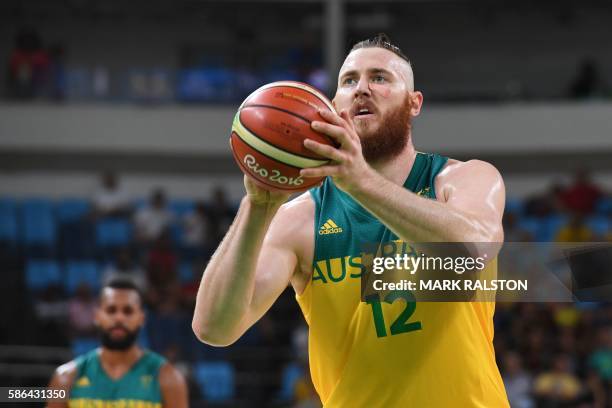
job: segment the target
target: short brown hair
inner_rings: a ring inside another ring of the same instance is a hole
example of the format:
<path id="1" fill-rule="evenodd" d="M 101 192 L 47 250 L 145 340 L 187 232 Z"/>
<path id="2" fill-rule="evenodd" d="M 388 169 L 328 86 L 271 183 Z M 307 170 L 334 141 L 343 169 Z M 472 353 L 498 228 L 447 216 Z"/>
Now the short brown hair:
<path id="1" fill-rule="evenodd" d="M 351 49 L 349 53 L 359 49 L 376 47 L 381 48 L 388 50 L 392 52 L 410 64 L 408 57 L 404 54 L 400 48 L 392 43 L 389 37 L 384 33 L 380 33 L 375 36 L 359 42 L 354 45 Z"/>

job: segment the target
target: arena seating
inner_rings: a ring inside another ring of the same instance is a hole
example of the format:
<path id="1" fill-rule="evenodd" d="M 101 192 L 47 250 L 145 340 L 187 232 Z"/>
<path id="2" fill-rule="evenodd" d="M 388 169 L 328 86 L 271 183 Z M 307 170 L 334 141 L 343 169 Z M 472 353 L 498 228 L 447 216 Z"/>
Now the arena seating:
<path id="1" fill-rule="evenodd" d="M 91 206 L 87 200 L 76 198 L 53 200 L 39 197 L 22 199 L 0 196 L 0 245 L 11 249 L 9 253 L 23 264 L 22 280 L 33 300 L 44 297 L 48 288 L 55 288 L 65 300 L 73 299 L 79 285 L 85 284 L 95 292 L 100 289 L 102 271 L 113 262 L 117 249 L 128 247 L 140 255 L 140 267 L 147 269 L 142 256 L 148 250 L 134 241 L 134 228 L 130 217 L 117 217 L 97 219 L 92 216 Z M 266 350 L 271 341 L 258 326 L 252 327 L 232 348 L 215 348 L 199 343 L 190 331 L 190 312 L 184 309 L 169 313 L 158 307 L 147 309 L 147 322 L 140 336 L 140 344 L 158 351 L 179 350 L 180 358 L 189 362 L 194 385 L 207 403 L 217 406 L 229 406 L 245 393 L 245 385 L 256 380 L 260 359 L 266 352 L 250 350 Z M 172 250 L 177 254 L 176 279 L 182 290 L 195 290 L 200 276 L 193 270 L 198 268 L 183 239 L 184 232 L 180 220 L 195 210 L 195 201 L 188 199 L 176 199 L 169 202 L 169 209 L 175 214 L 177 222 L 171 227 Z M 551 241 L 570 218 L 568 214 L 556 213 L 542 217 L 527 216 L 524 201 L 510 198 L 506 204 L 506 213 L 516 216 L 516 228 L 529 232 L 535 241 Z M 276 385 L 275 398 L 280 405 L 292 400 L 295 386 L 304 374 L 303 369 L 290 353 L 275 349 L 278 361 L 274 363 L 278 370 L 272 380 L 265 380 Z M 612 228 L 611 218 L 612 202 L 608 197 L 598 202 L 596 212 L 585 217 L 585 225 L 598 237 L 609 239 Z M 75 356 L 98 346 L 98 340 L 89 336 L 73 335 L 68 345 Z M 508 312 L 501 306 L 497 317 L 496 341 L 513 344 L 505 335 L 504 317 Z M 135 209 L 147 206 L 145 199 L 136 200 Z M 580 310 L 590 307 L 586 304 Z"/>

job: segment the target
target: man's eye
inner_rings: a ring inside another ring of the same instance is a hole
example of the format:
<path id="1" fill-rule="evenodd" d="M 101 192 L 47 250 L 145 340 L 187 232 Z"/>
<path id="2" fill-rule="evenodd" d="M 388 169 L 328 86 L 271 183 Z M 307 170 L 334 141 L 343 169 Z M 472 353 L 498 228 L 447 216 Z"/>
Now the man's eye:
<path id="1" fill-rule="evenodd" d="M 373 82 L 377 83 L 381 83 L 385 82 L 385 80 L 384 76 L 381 75 L 377 75 L 373 77 Z"/>
<path id="2" fill-rule="evenodd" d="M 347 78 L 343 80 L 343 85 L 352 85 L 356 83 L 355 79 L 353 78 Z"/>

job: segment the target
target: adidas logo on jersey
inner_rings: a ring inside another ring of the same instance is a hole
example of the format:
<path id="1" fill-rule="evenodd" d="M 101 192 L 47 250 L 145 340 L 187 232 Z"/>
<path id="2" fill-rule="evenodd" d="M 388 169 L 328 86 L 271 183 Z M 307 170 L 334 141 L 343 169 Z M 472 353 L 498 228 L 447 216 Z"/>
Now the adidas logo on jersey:
<path id="1" fill-rule="evenodd" d="M 144 375 L 140 377 L 141 385 L 146 388 L 150 386 L 153 381 L 153 376 L 149 375 Z"/>
<path id="2" fill-rule="evenodd" d="M 337 225 L 336 225 L 334 221 L 330 219 L 329 219 L 320 227 L 319 231 L 319 235 L 333 234 L 337 234 L 342 232 L 343 230 L 342 228 Z"/>
<path id="3" fill-rule="evenodd" d="M 84 376 L 82 377 L 80 377 L 76 382 L 76 386 L 79 387 L 87 387 L 91 385 L 90 381 L 89 381 L 88 377 Z"/>

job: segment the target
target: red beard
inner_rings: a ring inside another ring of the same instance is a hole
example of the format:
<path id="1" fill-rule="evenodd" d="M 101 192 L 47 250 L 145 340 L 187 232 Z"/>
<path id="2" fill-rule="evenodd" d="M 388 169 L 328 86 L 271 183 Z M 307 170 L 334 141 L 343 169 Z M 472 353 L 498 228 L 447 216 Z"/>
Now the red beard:
<path id="1" fill-rule="evenodd" d="M 367 162 L 371 164 L 392 159 L 401 153 L 407 144 L 411 127 L 411 115 L 410 110 L 412 105 L 409 93 L 407 94 L 403 103 L 401 106 L 387 113 L 382 119 L 378 128 L 370 134 L 364 137 L 360 136 L 363 156 Z"/>

